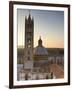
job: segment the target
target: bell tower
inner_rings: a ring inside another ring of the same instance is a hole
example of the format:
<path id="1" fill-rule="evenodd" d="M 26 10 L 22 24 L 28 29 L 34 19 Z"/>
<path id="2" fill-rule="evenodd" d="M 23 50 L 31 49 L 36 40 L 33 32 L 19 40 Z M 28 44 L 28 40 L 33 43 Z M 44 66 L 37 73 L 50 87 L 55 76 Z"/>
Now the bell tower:
<path id="1" fill-rule="evenodd" d="M 30 12 L 28 17 L 29 18 L 25 17 L 25 46 L 24 59 L 24 68 L 29 69 L 31 69 L 33 66 L 33 43 L 34 39 L 33 41 L 34 37 L 34 22 L 33 18 L 31 18 Z"/>

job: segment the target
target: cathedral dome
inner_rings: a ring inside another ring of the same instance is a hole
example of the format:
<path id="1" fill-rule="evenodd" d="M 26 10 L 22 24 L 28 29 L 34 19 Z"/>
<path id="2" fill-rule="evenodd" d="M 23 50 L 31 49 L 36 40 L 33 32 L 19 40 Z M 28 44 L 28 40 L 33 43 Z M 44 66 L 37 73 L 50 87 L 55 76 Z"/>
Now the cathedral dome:
<path id="1" fill-rule="evenodd" d="M 46 47 L 45 49 L 42 45 L 42 47 L 38 46 L 34 49 L 34 55 L 48 55 L 48 53 L 46 49 Z"/>
<path id="2" fill-rule="evenodd" d="M 41 37 L 40 38 L 38 41 L 38 45 L 34 50 L 34 55 L 48 55 L 48 53 L 45 47 L 43 47 Z"/>

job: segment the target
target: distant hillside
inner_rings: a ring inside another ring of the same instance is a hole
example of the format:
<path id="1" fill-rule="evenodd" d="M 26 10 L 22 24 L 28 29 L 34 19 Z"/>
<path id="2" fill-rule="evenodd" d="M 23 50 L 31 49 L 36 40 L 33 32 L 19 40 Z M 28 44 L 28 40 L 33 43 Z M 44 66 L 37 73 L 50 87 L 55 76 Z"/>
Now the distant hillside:
<path id="1" fill-rule="evenodd" d="M 64 54 L 64 48 L 47 48 L 48 53 L 53 54 Z"/>
<path id="2" fill-rule="evenodd" d="M 64 48 L 46 48 L 49 54 L 64 54 Z M 17 51 L 18 56 L 23 56 L 24 54 L 24 48 L 18 48 Z"/>

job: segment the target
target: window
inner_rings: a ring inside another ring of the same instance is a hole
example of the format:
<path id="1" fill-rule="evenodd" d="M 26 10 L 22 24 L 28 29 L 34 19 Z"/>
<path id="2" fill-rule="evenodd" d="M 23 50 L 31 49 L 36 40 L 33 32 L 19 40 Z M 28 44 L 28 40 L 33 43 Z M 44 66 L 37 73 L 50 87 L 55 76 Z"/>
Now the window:
<path id="1" fill-rule="evenodd" d="M 28 60 L 30 60 L 30 57 L 28 57 Z"/>
<path id="2" fill-rule="evenodd" d="M 28 54 L 30 54 L 30 51 L 28 51 Z"/>
<path id="3" fill-rule="evenodd" d="M 32 47 L 30 46 L 32 45 L 28 44 L 28 48 Z"/>
<path id="4" fill-rule="evenodd" d="M 32 32 L 27 32 L 27 34 L 30 38 L 32 36 Z"/>
<path id="5" fill-rule="evenodd" d="M 30 45 L 31 42 L 31 39 L 29 38 L 28 37 L 27 41 Z"/>
<path id="6" fill-rule="evenodd" d="M 28 40 L 28 43 L 31 43 L 31 40 Z"/>

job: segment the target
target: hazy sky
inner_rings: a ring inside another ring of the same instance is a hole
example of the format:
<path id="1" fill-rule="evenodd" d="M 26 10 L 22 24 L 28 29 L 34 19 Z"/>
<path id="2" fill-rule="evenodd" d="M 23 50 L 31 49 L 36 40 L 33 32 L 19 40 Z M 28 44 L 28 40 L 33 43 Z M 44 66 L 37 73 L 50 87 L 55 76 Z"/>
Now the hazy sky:
<path id="1" fill-rule="evenodd" d="M 35 18 L 34 19 L 34 46 L 35 48 L 38 44 L 38 40 L 41 35 L 41 37 L 43 42 L 43 46 L 51 48 L 50 47 L 54 48 L 52 47 L 57 48 L 64 48 L 64 13 L 63 11 L 59 11 L 45 10 L 30 10 L 31 17 Z M 18 25 L 18 46 L 20 46 L 24 45 L 25 41 L 24 42 L 25 38 L 25 16 L 29 17 L 28 16 L 29 14 L 29 10 L 25 9 L 18 9 L 17 12 L 17 19 L 18 17 L 17 21 L 18 19 L 17 23 L 18 21 L 17 27 Z"/>

